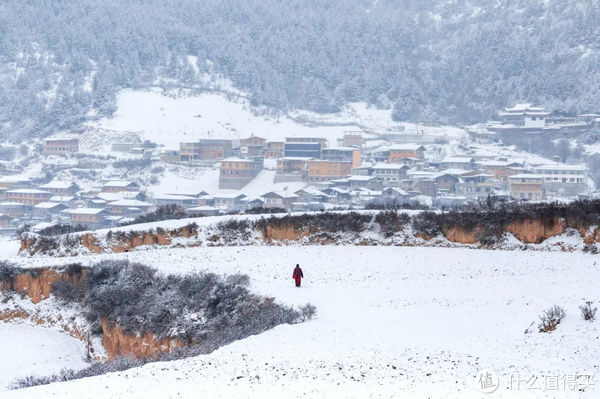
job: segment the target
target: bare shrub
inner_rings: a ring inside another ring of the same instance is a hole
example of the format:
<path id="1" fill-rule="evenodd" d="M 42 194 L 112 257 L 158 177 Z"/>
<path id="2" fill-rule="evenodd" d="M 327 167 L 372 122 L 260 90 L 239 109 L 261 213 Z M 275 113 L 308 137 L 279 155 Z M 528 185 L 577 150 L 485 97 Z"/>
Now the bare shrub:
<path id="1" fill-rule="evenodd" d="M 384 212 L 379 212 L 375 217 L 375 221 L 380 225 L 380 229 L 385 238 L 388 238 L 392 236 L 397 232 L 403 230 L 404 226 L 409 223 L 409 217 L 403 213 L 399 213 L 395 211 L 386 211 Z"/>
<path id="2" fill-rule="evenodd" d="M 301 317 L 301 321 L 311 320 L 316 314 L 317 310 L 316 306 L 313 305 L 309 303 L 307 303 L 299 308 Z"/>
<path id="3" fill-rule="evenodd" d="M 57 298 L 61 303 L 77 303 L 82 301 L 84 297 L 85 293 L 85 289 L 82 285 L 78 285 L 67 281 L 59 280 L 52 283 L 51 290 L 51 294 Z"/>
<path id="4" fill-rule="evenodd" d="M 3 260 L 4 261 L 0 261 L 0 288 L 7 290 L 12 290 L 15 278 L 18 273 L 18 268 L 13 264 L 7 261 Z"/>
<path id="5" fill-rule="evenodd" d="M 585 305 L 580 305 L 579 308 L 581 311 L 583 319 L 589 321 L 594 321 L 595 319 L 595 315 L 597 310 L 597 306 L 592 308 L 593 301 L 587 301 L 586 300 Z"/>
<path id="6" fill-rule="evenodd" d="M 566 315 L 566 311 L 561 306 L 555 305 L 544 312 L 540 317 L 540 322 L 538 325 L 539 332 L 549 332 L 555 330 L 562 320 Z"/>

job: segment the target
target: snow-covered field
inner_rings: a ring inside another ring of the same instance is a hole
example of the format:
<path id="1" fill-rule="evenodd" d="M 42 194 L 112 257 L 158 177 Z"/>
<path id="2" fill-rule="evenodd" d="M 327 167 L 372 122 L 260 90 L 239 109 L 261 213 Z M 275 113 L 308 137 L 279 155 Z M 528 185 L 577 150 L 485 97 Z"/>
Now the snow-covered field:
<path id="1" fill-rule="evenodd" d="M 103 258 L 126 258 L 147 263 L 166 273 L 186 273 L 203 270 L 224 274 L 244 272 L 250 276 L 252 290 L 291 305 L 312 303 L 318 307 L 318 317 L 306 323 L 282 326 L 224 347 L 208 355 L 167 363 L 156 363 L 119 373 L 11 392 L 2 396 L 9 398 L 49 397 L 74 398 L 149 398 L 318 397 L 390 397 L 422 398 L 483 397 L 474 380 L 480 369 L 492 369 L 500 375 L 500 386 L 494 394 L 484 397 L 598 397 L 595 388 L 579 386 L 573 391 L 562 385 L 555 389 L 546 385 L 546 379 L 554 375 L 566 378 L 574 374 L 595 374 L 600 363 L 597 354 L 599 323 L 581 320 L 578 308 L 585 300 L 598 300 L 599 269 L 597 256 L 580 253 L 563 253 L 407 247 L 317 246 L 246 247 L 170 248 L 85 257 L 88 263 Z M 553 333 L 537 333 L 538 314 L 555 304 L 565 307 L 568 315 Z M 306 277 L 300 289 L 294 288 L 291 273 L 296 262 L 302 266 Z M 59 259 L 37 258 L 13 258 L 24 265 L 59 263 Z M 536 379 L 532 390 L 523 381 L 516 390 L 517 379 L 527 380 L 532 374 Z M 509 390 L 511 374 L 514 388 Z"/>
<path id="2" fill-rule="evenodd" d="M 85 359 L 85 347 L 82 342 L 54 329 L 24 324 L 12 324 L 0 323 L 0 397 L 4 398 L 7 393 L 3 392 L 14 379 L 35 375 L 43 376 L 57 373 L 66 368 L 77 370 L 89 366 Z"/>

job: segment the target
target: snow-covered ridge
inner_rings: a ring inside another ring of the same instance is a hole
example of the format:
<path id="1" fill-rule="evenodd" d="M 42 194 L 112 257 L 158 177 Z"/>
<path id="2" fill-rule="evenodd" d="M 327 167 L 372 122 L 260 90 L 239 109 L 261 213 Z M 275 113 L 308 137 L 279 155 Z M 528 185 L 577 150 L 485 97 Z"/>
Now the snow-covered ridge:
<path id="1" fill-rule="evenodd" d="M 30 234 L 23 236 L 21 254 L 33 256 L 76 256 L 81 254 L 123 252 L 146 249 L 153 246 L 182 247 L 204 246 L 279 245 L 293 244 L 308 245 L 321 245 L 328 244 L 462 247 L 496 249 L 527 249 L 561 251 L 597 251 L 596 243 L 600 237 L 596 226 L 573 228 L 563 219 L 556 218 L 549 224 L 535 218 L 518 219 L 504 225 L 501 233 L 487 231 L 484 224 L 471 226 L 459 219 L 449 223 L 442 214 L 413 211 L 391 212 L 387 211 L 365 211 L 357 212 L 341 211 L 343 212 L 281 214 L 269 215 L 239 215 L 182 219 L 126 226 L 118 228 L 47 237 Z"/>

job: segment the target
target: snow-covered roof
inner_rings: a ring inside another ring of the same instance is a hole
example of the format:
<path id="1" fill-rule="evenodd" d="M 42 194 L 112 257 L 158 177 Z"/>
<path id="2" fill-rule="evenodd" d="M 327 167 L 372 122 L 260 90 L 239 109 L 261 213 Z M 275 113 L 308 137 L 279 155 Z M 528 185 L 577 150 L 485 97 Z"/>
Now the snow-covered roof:
<path id="1" fill-rule="evenodd" d="M 184 195 L 168 194 L 163 194 L 159 195 L 155 195 L 154 200 L 168 200 L 179 201 L 194 200 L 198 200 L 198 198 L 191 196 Z"/>
<path id="2" fill-rule="evenodd" d="M 57 207 L 61 207 L 66 206 L 62 204 L 57 202 L 42 202 L 34 206 L 34 208 L 41 209 L 51 209 Z"/>
<path id="3" fill-rule="evenodd" d="M 545 107 L 536 107 L 531 105 L 533 104 L 529 103 L 519 103 L 514 106 L 505 108 L 506 113 L 507 112 L 521 112 L 525 111 L 542 112 L 546 112 L 546 111 Z"/>
<path id="4" fill-rule="evenodd" d="M 296 191 L 295 194 L 300 193 L 298 192 L 303 192 L 310 195 L 317 196 L 328 196 L 328 195 L 321 191 L 313 187 L 306 187 Z"/>
<path id="5" fill-rule="evenodd" d="M 137 200 L 135 199 L 122 199 L 108 203 L 111 206 L 133 207 L 150 207 L 153 205 L 146 202 Z"/>
<path id="6" fill-rule="evenodd" d="M 0 183 L 31 183 L 31 179 L 22 177 L 14 176 L 2 176 L 4 177 L 0 177 Z"/>
<path id="7" fill-rule="evenodd" d="M 76 198 L 73 196 L 53 196 L 47 201 L 54 202 L 68 202 L 73 200 Z"/>
<path id="8" fill-rule="evenodd" d="M 408 194 L 405 190 L 395 187 L 387 187 L 381 192 L 391 191 L 395 192 L 400 195 L 408 195 Z"/>
<path id="9" fill-rule="evenodd" d="M 137 192 L 129 192 L 124 191 L 120 192 L 113 193 L 109 192 L 102 192 L 97 194 L 96 197 L 103 200 L 107 201 L 107 202 L 120 200 L 123 199 L 135 199 L 135 197 L 141 193 Z"/>
<path id="10" fill-rule="evenodd" d="M 437 177 L 445 175 L 461 176 L 466 174 L 471 173 L 471 171 L 462 169 L 450 168 L 449 169 L 441 170 L 437 175 Z"/>
<path id="11" fill-rule="evenodd" d="M 196 207 L 189 208 L 188 207 L 187 212 L 200 212 L 213 211 L 217 211 L 220 209 L 218 208 L 217 208 L 209 206 L 198 206 Z"/>
<path id="12" fill-rule="evenodd" d="M 389 147 L 390 150 L 403 151 L 416 151 L 420 149 L 424 149 L 425 147 L 420 144 L 408 143 L 406 144 L 394 144 L 390 146 Z"/>
<path id="13" fill-rule="evenodd" d="M 0 202 L 0 207 L 25 207 L 28 205 L 23 204 L 23 203 L 7 201 L 8 202 Z"/>
<path id="14" fill-rule="evenodd" d="M 347 178 L 348 181 L 370 181 L 377 178 L 374 176 L 355 175 L 352 175 Z"/>
<path id="15" fill-rule="evenodd" d="M 103 187 L 126 187 L 132 185 L 136 185 L 133 182 L 124 180 L 114 180 L 104 183 Z"/>
<path id="16" fill-rule="evenodd" d="M 525 173 L 521 174 L 517 174 L 509 177 L 509 179 L 545 179 L 547 176 L 540 174 L 530 174 Z"/>
<path id="17" fill-rule="evenodd" d="M 303 161 L 312 160 L 315 158 L 311 157 L 302 157 L 292 156 L 288 156 L 286 157 L 278 158 L 278 160 L 288 160 L 293 161 L 291 160 Z"/>
<path id="18" fill-rule="evenodd" d="M 407 169 L 410 168 L 406 165 L 402 164 L 379 163 L 378 163 L 369 168 L 376 169 L 395 170 L 403 169 Z"/>
<path id="19" fill-rule="evenodd" d="M 218 199 L 236 199 L 242 197 L 246 197 L 246 195 L 239 193 L 221 193 L 213 195 L 213 198 Z"/>
<path id="20" fill-rule="evenodd" d="M 534 168 L 537 171 L 588 171 L 589 169 L 587 166 L 583 165 L 572 165 L 562 164 L 558 164 L 556 165 L 546 165 L 538 166 Z"/>
<path id="21" fill-rule="evenodd" d="M 45 189 L 66 189 L 70 188 L 75 185 L 74 184 L 73 182 L 67 182 L 55 181 L 40 186 L 40 188 Z"/>
<path id="22" fill-rule="evenodd" d="M 106 210 L 102 208 L 85 208 L 81 207 L 83 208 L 67 209 L 62 211 L 62 213 L 69 214 L 83 214 L 96 215 L 103 212 L 106 212 Z"/>
<path id="23" fill-rule="evenodd" d="M 469 163 L 473 161 L 474 159 L 470 157 L 462 156 L 452 156 L 444 158 L 441 162 L 442 163 Z"/>
<path id="24" fill-rule="evenodd" d="M 263 197 L 272 196 L 276 196 L 285 199 L 293 198 L 297 198 L 298 196 L 292 193 L 288 193 L 284 191 L 271 191 L 263 195 Z"/>
<path id="25" fill-rule="evenodd" d="M 16 189 L 12 190 L 8 190 L 7 193 L 22 194 L 45 194 L 52 195 L 50 192 L 37 189 Z"/>
<path id="26" fill-rule="evenodd" d="M 230 157 L 222 160 L 219 162 L 228 162 L 247 163 L 253 163 L 254 161 L 249 159 L 245 159 L 237 157 Z"/>

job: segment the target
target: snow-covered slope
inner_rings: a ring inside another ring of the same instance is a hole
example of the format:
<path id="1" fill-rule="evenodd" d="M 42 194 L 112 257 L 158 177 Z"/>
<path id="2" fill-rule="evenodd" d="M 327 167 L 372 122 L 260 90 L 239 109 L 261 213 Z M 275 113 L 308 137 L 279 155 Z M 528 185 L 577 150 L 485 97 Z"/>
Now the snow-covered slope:
<path id="1" fill-rule="evenodd" d="M 489 368 L 500 374 L 500 389 L 491 397 L 595 397 L 594 391 L 572 391 L 508 390 L 510 377 L 527 378 L 532 374 L 538 377 L 538 385 L 549 374 L 593 373 L 599 365 L 596 354 L 599 323 L 582 321 L 578 308 L 585 300 L 598 300 L 597 283 L 600 276 L 596 256 L 578 253 L 507 252 L 464 249 L 339 246 L 174 248 L 87 257 L 89 261 L 107 257 L 140 261 L 158 268 L 166 273 L 185 273 L 202 270 L 225 274 L 243 272 L 250 276 L 252 290 L 288 304 L 296 305 L 311 302 L 318 307 L 317 319 L 298 325 L 286 325 L 226 346 L 211 354 L 168 363 L 157 363 L 119 373 L 11 392 L 5 397 L 117 398 L 274 397 L 437 397 L 482 397 L 473 380 L 480 369 Z M 565 307 L 568 315 L 555 332 L 547 334 L 537 333 L 538 314 L 555 304 Z M 292 268 L 297 262 L 302 266 L 306 276 L 301 289 L 294 288 L 291 277 Z M 50 261 L 46 259 L 16 259 L 22 263 Z"/>
<path id="2" fill-rule="evenodd" d="M 364 129 L 368 131 L 384 131 L 388 129 L 396 130 L 400 128 L 413 132 L 418 131 L 448 139 L 465 137 L 465 130 L 453 127 L 430 127 L 408 123 L 400 123 L 392 121 L 391 110 L 382 110 L 368 107 L 363 103 L 350 103 L 338 114 L 320 114 L 304 111 L 295 111 L 289 115 L 271 116 L 267 113 L 257 114 L 258 109 L 253 109 L 245 97 L 229 93 L 215 92 L 194 93 L 189 91 L 181 90 L 176 93 L 167 93 L 158 89 L 150 90 L 122 90 L 117 97 L 117 110 L 113 116 L 89 123 L 90 135 L 94 136 L 94 131 L 99 132 L 103 143 L 125 140 L 128 134 L 137 134 L 143 139 L 152 141 L 165 146 L 166 149 L 179 149 L 179 143 L 196 141 L 201 138 L 215 138 L 238 139 L 245 138 L 253 134 L 271 140 L 282 140 L 286 137 L 299 136 L 322 137 L 328 139 L 330 147 L 337 145 L 336 139 L 343 137 L 344 131 Z M 82 151 L 98 151 L 99 140 L 92 140 L 89 147 L 82 142 Z"/>
<path id="3" fill-rule="evenodd" d="M 179 149 L 179 142 L 191 142 L 203 138 L 241 139 L 253 134 L 269 139 L 280 140 L 288 136 L 311 136 L 328 138 L 335 145 L 335 140 L 343 135 L 343 131 L 350 128 L 341 126 L 331 126 L 309 127 L 296 122 L 286 117 L 270 117 L 266 115 L 254 115 L 246 99 L 214 93 L 203 93 L 199 95 L 180 95 L 176 97 L 170 97 L 157 90 L 143 91 L 124 90 L 117 97 L 117 110 L 112 118 L 100 120 L 91 125 L 101 129 L 106 134 L 125 132 L 135 132 L 145 139 L 164 145 L 168 149 Z"/>
<path id="4" fill-rule="evenodd" d="M 44 376 L 59 372 L 64 368 L 77 370 L 89 366 L 85 360 L 85 345 L 80 341 L 54 329 L 24 324 L 10 324 L 0 323 L 0 391 L 4 391 L 10 383 L 16 379 L 33 375 Z M 0 397 L 5 397 L 6 392 L 0 392 Z"/>

